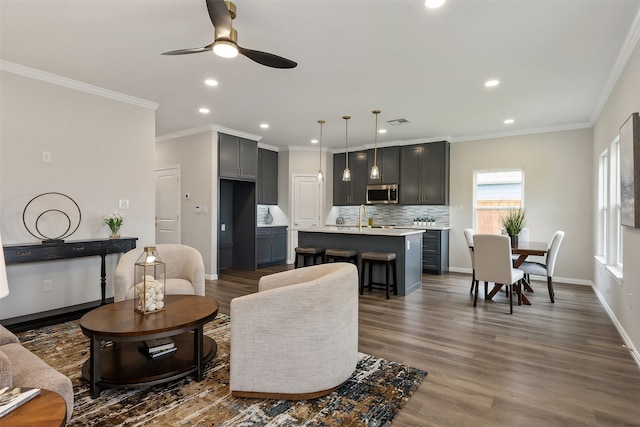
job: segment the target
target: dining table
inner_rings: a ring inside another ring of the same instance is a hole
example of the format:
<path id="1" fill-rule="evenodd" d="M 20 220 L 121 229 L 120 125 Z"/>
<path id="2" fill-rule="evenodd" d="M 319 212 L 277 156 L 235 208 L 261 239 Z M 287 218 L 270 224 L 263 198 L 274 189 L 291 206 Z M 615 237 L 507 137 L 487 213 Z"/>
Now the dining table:
<path id="1" fill-rule="evenodd" d="M 545 256 L 548 251 L 548 244 L 545 242 L 522 240 L 518 240 L 512 247 L 512 254 L 519 256 L 513 260 L 513 267 L 517 268 L 530 256 Z M 521 294 L 522 304 L 531 305 L 531 302 L 523 291 L 534 292 L 529 283 L 525 280 L 523 280 L 523 287 Z M 487 296 L 487 299 L 492 299 L 502 286 L 497 283 Z"/>

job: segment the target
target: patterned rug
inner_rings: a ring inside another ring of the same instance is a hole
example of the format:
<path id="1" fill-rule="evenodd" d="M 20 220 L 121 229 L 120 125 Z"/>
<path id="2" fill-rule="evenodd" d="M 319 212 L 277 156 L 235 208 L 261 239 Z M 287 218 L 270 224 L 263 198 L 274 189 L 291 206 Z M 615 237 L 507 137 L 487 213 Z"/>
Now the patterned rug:
<path id="1" fill-rule="evenodd" d="M 204 332 L 218 343 L 217 355 L 207 365 L 203 382 L 195 382 L 191 376 L 172 382 L 154 386 L 126 389 L 105 389 L 97 400 L 90 397 L 88 384 L 81 376 L 81 367 L 89 355 L 89 340 L 82 334 L 77 320 L 24 332 L 17 334 L 23 345 L 72 380 L 75 398 L 73 416 L 68 426 L 141 426 L 145 425 L 180 426 L 388 426 L 428 373 L 424 371 L 360 353 L 356 370 L 349 380 L 333 393 L 314 400 L 294 401 L 233 398 L 229 391 L 229 341 L 230 325 L 228 316 L 220 315 L 205 326 Z"/>

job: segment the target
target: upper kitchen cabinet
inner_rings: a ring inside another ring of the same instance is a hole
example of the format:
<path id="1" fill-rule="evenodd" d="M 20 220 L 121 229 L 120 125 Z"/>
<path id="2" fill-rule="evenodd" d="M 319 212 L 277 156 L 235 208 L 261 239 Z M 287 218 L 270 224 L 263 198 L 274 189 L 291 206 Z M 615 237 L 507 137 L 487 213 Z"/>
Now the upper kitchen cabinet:
<path id="1" fill-rule="evenodd" d="M 358 205 L 366 203 L 366 191 L 368 171 L 367 170 L 367 151 L 357 151 L 348 153 L 349 159 L 349 168 L 351 172 L 351 181 L 342 181 L 342 177 L 345 166 L 345 153 L 335 154 L 333 163 L 334 167 L 333 172 L 334 185 L 333 202 L 334 206 L 354 205 Z"/>
<path id="2" fill-rule="evenodd" d="M 243 138 L 220 133 L 219 136 L 219 177 L 224 178 L 251 181 L 256 181 L 258 170 L 258 155 L 257 142 Z"/>
<path id="3" fill-rule="evenodd" d="M 438 142 L 400 147 L 400 177 L 399 188 L 401 204 L 410 205 L 449 205 L 449 180 L 450 144 L 446 141 Z"/>
<path id="4" fill-rule="evenodd" d="M 258 168 L 257 191 L 257 203 L 264 205 L 277 205 L 278 201 L 278 194 L 277 190 L 278 180 L 278 152 L 276 152 L 260 148 L 258 151 Z"/>
<path id="5" fill-rule="evenodd" d="M 399 172 L 400 147 L 396 146 L 391 147 L 377 148 L 377 157 L 376 161 L 380 174 L 380 180 L 374 180 L 370 178 L 370 171 L 374 164 L 374 150 L 367 150 L 367 184 L 398 184 L 399 178 L 398 174 Z"/>

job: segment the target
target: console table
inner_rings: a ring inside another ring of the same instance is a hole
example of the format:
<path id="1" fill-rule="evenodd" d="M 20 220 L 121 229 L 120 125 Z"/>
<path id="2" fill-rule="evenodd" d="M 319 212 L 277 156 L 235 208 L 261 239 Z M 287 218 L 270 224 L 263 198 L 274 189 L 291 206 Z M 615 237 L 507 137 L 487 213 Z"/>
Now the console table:
<path id="1" fill-rule="evenodd" d="M 70 259 L 79 257 L 96 256 L 101 256 L 101 303 L 103 306 L 106 302 L 106 267 L 105 265 L 106 255 L 126 252 L 136 247 L 136 237 L 122 237 L 117 239 L 108 239 L 85 240 L 68 241 L 57 243 L 10 244 L 3 246 L 5 259 L 6 264 L 12 264 L 38 262 L 54 260 Z"/>

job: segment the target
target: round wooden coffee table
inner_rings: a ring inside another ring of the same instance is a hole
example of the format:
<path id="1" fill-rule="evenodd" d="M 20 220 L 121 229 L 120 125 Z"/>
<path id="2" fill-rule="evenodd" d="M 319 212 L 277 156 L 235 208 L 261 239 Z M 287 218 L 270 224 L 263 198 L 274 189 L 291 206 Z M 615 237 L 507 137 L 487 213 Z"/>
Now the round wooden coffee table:
<path id="1" fill-rule="evenodd" d="M 188 295 L 166 295 L 165 300 L 165 310 L 144 315 L 134 311 L 133 300 L 128 300 L 99 307 L 84 315 L 80 320 L 80 326 L 84 334 L 90 338 L 90 356 L 82 368 L 83 377 L 90 382 L 91 397 L 95 398 L 100 395 L 101 388 L 118 387 L 147 386 L 171 381 L 195 373 L 196 381 L 202 381 L 205 363 L 212 359 L 218 349 L 215 341 L 203 334 L 203 326 L 216 317 L 218 310 L 218 302 L 211 297 Z M 143 341 L 171 336 L 177 348 L 176 352 L 151 360 L 138 350 Z M 112 345 L 101 346 L 102 341 L 111 341 Z"/>
<path id="2" fill-rule="evenodd" d="M 0 419 L 0 425 L 3 427 L 45 426 L 50 427 L 57 427 L 66 425 L 67 409 L 66 403 L 60 395 L 52 391 L 41 389 L 40 394 L 36 397 L 25 403 Z"/>

